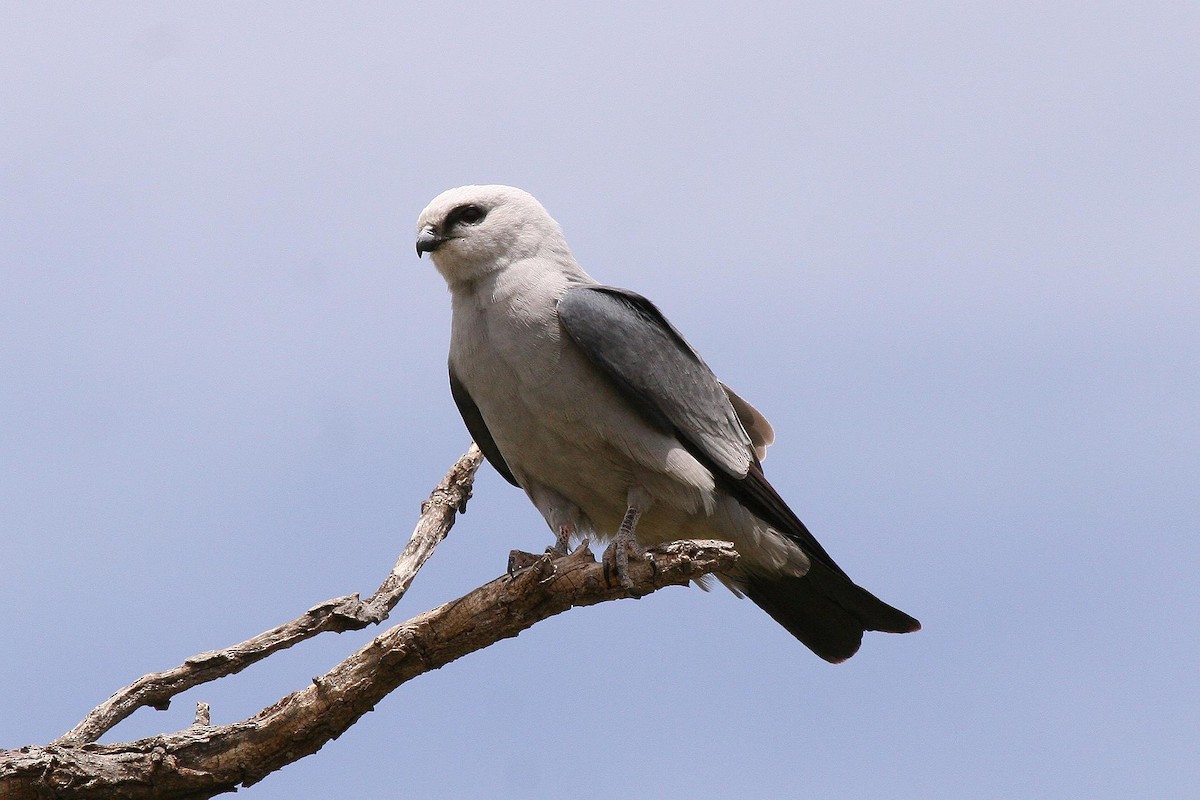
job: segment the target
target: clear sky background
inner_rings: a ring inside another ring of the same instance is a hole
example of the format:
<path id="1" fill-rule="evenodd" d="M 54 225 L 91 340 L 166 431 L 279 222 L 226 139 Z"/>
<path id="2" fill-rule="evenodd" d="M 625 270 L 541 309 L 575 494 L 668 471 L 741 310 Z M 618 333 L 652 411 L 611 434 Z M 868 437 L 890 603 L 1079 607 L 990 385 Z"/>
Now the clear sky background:
<path id="1" fill-rule="evenodd" d="M 592 12 L 564 3 L 221 4 L 7 3 L 0 10 L 0 604 L 0 747 L 48 742 L 136 676 L 251 636 L 331 596 L 374 590 L 408 537 L 422 499 L 469 442 L 446 388 L 449 299 L 439 274 L 413 253 L 415 216 L 436 193 L 461 183 L 508 182 L 532 191 L 562 224 L 579 260 L 596 278 L 650 295 L 723 378 L 767 414 L 778 432 L 766 473 L 855 580 L 925 623 L 915 636 L 869 634 L 859 655 L 839 667 L 821 662 L 746 600 L 689 588 L 572 612 L 402 687 L 336 742 L 245 792 L 246 798 L 419 797 L 601 797 L 1192 798 L 1200 781 L 1200 513 L 1200 7 L 1190 3 L 607 3 Z M 510 548 L 542 549 L 552 537 L 523 495 L 484 468 L 471 507 L 392 616 L 398 622 L 500 575 Z M 184 728 L 202 699 L 220 724 L 243 718 L 336 663 L 371 635 L 327 636 L 121 724 L 106 741 Z"/>

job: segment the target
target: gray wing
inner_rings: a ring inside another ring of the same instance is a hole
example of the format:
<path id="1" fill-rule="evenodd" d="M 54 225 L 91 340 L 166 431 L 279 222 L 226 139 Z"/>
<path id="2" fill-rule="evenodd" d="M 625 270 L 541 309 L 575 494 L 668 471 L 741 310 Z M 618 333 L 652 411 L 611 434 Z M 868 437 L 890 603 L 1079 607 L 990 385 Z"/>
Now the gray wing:
<path id="1" fill-rule="evenodd" d="M 718 466 L 723 473 L 741 479 L 756 460 L 752 442 L 721 383 L 703 361 L 651 302 L 640 295 L 605 286 L 573 288 L 558 301 L 558 317 L 570 337 L 649 421 L 662 431 L 675 433 L 691 449 L 700 450 L 705 460 Z"/>
<path id="2" fill-rule="evenodd" d="M 515 486 L 519 485 L 494 440 L 478 407 L 464 385 L 458 378 L 452 366 L 448 369 L 452 396 L 469 432 L 489 463 L 510 483 Z"/>
<path id="3" fill-rule="evenodd" d="M 610 287 L 589 287 L 570 290 L 558 303 L 559 320 L 569 336 L 647 422 L 674 436 L 688 451 L 711 471 L 721 489 L 804 550 L 810 561 L 809 569 L 803 577 L 748 571 L 739 584 L 745 594 L 821 657 L 833 662 L 845 660 L 858 650 L 864 630 L 907 632 L 919 629 L 918 621 L 856 585 L 832 559 L 765 478 L 754 449 L 767 446 L 774 435 L 764 417 L 719 382 L 708 367 L 650 301 L 638 295 Z"/>
<path id="4" fill-rule="evenodd" d="M 648 423 L 675 436 L 690 453 L 709 468 L 723 489 L 777 530 L 794 540 L 808 553 L 845 577 L 843 572 L 765 478 L 751 440 L 737 414 L 730 395 L 701 358 L 649 300 L 633 292 L 606 286 L 572 288 L 558 301 L 559 320 L 569 336 Z M 758 432 L 764 446 L 772 437 L 769 425 L 755 412 L 764 425 Z"/>

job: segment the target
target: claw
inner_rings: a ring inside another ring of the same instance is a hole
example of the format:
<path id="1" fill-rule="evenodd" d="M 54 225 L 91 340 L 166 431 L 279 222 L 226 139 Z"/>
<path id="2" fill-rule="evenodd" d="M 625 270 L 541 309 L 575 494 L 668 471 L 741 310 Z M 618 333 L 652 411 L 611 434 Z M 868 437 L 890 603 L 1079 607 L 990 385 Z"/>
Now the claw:
<path id="1" fill-rule="evenodd" d="M 531 566 L 543 557 L 542 556 L 518 550 L 512 550 L 509 555 L 507 569 L 508 574 L 510 578 L 517 572 Z"/>
<path id="2" fill-rule="evenodd" d="M 459 514 L 465 514 L 467 510 L 468 501 L 473 497 L 473 485 L 468 485 L 465 489 L 460 499 L 456 509 Z"/>

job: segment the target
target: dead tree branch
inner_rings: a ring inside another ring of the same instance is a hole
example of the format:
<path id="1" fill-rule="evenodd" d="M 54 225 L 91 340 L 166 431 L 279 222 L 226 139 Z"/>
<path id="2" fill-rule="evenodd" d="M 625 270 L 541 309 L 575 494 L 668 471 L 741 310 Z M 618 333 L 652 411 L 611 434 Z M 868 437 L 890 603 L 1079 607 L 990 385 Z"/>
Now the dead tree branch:
<path id="1" fill-rule="evenodd" d="M 184 689 L 236 672 L 270 654 L 324 631 L 357 629 L 385 618 L 465 505 L 481 455 L 473 446 L 432 493 L 411 541 L 378 591 L 364 603 L 354 595 L 321 603 L 300 618 L 234 647 L 195 656 L 172 670 L 145 676 L 116 694 L 55 743 L 0 752 L 0 800 L 30 800 L 46 798 L 105 798 L 111 800 L 206 798 L 255 783 L 273 771 L 314 752 L 346 730 L 400 684 L 574 607 L 647 594 L 667 585 L 684 585 L 710 572 L 726 572 L 736 563 L 736 552 L 725 542 L 678 542 L 651 551 L 650 559 L 629 564 L 633 588 L 624 588 L 584 546 L 565 558 L 537 557 L 529 567 L 497 579 L 459 598 L 389 629 L 321 677 L 246 720 L 222 727 L 203 724 L 207 714 L 197 713 L 197 723 L 182 731 L 124 743 L 96 744 L 96 739 L 139 706 L 163 706 Z"/>
<path id="2" fill-rule="evenodd" d="M 384 620 L 408 588 L 414 576 L 453 526 L 457 512 L 464 511 L 472 489 L 474 475 L 482 459 L 482 453 L 473 445 L 445 476 L 422 507 L 422 513 L 408 544 L 377 591 L 364 603 L 357 594 L 331 599 L 312 607 L 303 615 L 243 642 L 221 650 L 199 653 L 173 669 L 146 675 L 119 691 L 91 712 L 74 728 L 56 740 L 55 745 L 81 744 L 93 742 L 139 708 L 148 706 L 164 711 L 174 696 L 196 686 L 236 673 L 271 654 L 328 631 L 340 632 L 361 629 Z"/>

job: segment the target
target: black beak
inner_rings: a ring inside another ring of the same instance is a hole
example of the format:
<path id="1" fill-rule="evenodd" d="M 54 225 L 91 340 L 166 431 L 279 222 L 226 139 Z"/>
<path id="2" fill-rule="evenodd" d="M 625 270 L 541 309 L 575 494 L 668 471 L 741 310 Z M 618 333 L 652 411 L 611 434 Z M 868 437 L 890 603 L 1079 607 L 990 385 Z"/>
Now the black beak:
<path id="1" fill-rule="evenodd" d="M 432 252 L 438 249 L 449 238 L 438 234 L 432 226 L 427 226 L 419 232 L 416 242 L 416 251 L 419 258 L 426 252 Z"/>

